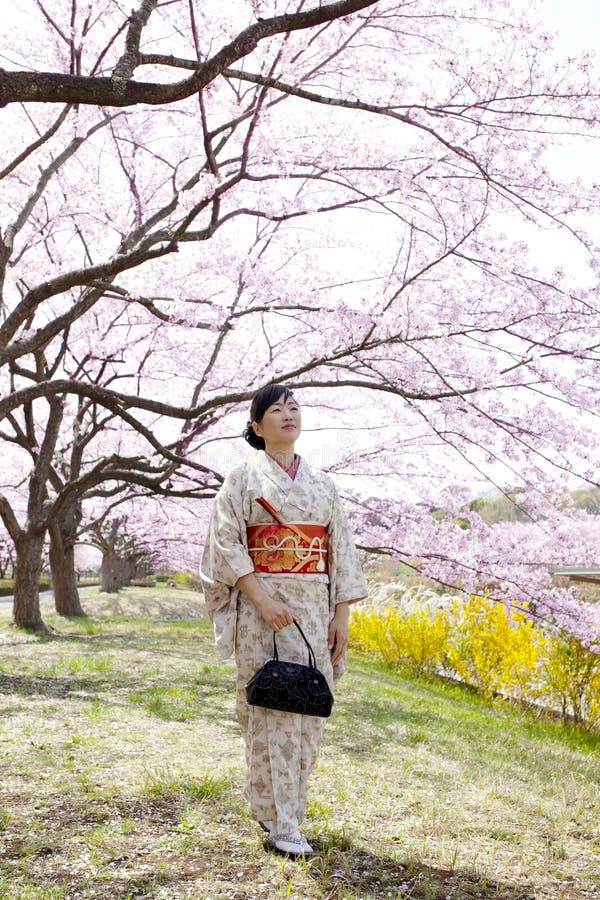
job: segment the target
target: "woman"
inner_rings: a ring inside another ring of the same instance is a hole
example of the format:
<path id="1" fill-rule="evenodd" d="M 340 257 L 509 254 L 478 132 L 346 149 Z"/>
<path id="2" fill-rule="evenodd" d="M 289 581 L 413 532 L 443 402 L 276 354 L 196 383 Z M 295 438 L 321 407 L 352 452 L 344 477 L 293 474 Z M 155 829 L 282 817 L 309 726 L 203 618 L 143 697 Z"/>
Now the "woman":
<path id="1" fill-rule="evenodd" d="M 208 612 L 213 622 L 218 649 L 225 658 L 235 651 L 237 670 L 237 715 L 245 737 L 247 766 L 246 793 L 252 815 L 268 833 L 268 841 L 276 850 L 294 856 L 309 856 L 313 851 L 299 829 L 305 813 L 307 780 L 319 750 L 324 719 L 247 705 L 245 684 L 273 653 L 273 632 L 277 632 L 277 646 L 281 659 L 306 663 L 307 651 L 293 620 L 298 620 L 315 653 L 317 664 L 331 685 L 343 670 L 348 636 L 349 605 L 366 596 L 367 590 L 350 529 L 334 484 L 327 474 L 311 469 L 293 450 L 301 429 L 301 411 L 290 389 L 274 384 L 263 387 L 254 397 L 244 437 L 258 452 L 251 461 L 238 466 L 227 476 L 215 500 L 201 570 Z M 287 529 L 284 523 L 301 523 L 305 529 Z"/>

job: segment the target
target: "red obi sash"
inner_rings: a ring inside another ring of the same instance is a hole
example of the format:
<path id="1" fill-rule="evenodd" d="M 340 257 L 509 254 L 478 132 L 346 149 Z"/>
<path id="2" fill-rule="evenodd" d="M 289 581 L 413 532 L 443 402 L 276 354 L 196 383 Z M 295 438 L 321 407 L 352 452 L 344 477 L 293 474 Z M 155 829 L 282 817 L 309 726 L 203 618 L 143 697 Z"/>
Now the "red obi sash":
<path id="1" fill-rule="evenodd" d="M 247 525 L 248 549 L 256 571 L 277 574 L 327 574 L 327 534 L 325 526 L 313 523 L 274 523 Z"/>

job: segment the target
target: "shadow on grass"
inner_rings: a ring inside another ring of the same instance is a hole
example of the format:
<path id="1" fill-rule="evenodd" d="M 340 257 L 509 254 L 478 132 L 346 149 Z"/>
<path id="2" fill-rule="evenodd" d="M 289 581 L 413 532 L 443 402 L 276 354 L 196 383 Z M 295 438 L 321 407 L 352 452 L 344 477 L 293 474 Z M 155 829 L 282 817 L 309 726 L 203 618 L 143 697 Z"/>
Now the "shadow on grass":
<path id="1" fill-rule="evenodd" d="M 180 824 L 184 798 L 172 796 L 153 800 L 140 798 L 88 805 L 85 810 L 66 806 L 54 808 L 46 821 L 48 828 L 31 837 L 8 840 L 3 847 L 7 873 L 16 882 L 25 879 L 32 885 L 55 883 L 64 889 L 63 897 L 117 898 L 152 897 L 162 887 L 166 897 L 188 896 L 232 900 L 272 900 L 273 896 L 310 897 L 328 900 L 382 900 L 406 898 L 422 900 L 536 900 L 540 895 L 533 886 L 486 878 L 482 873 L 427 865 L 419 860 L 405 861 L 370 851 L 347 840 L 337 841 L 327 836 L 320 840 L 311 839 L 315 854 L 307 863 L 281 859 L 281 870 L 272 868 L 273 851 L 266 845 L 264 860 L 241 841 L 234 856 L 222 845 L 214 828 L 205 838 L 192 833 L 190 846 L 181 845 L 176 852 L 165 852 L 157 839 L 160 834 L 174 834 Z M 69 871 L 64 855 L 66 839 L 75 834 L 84 845 L 95 826 L 112 823 L 117 814 L 139 826 L 144 823 L 143 834 L 117 839 L 105 850 L 102 868 L 83 877 Z M 202 883 L 212 887 L 206 892 L 186 892 L 196 887 L 199 876 Z M 153 829 L 153 837 L 148 841 L 148 828 Z M 140 864 L 148 871 L 139 872 Z"/>
<path id="2" fill-rule="evenodd" d="M 176 686 L 166 685 L 157 685 L 130 692 L 129 701 L 143 708 L 145 712 L 164 721 L 178 721 L 182 722 L 198 719 L 214 721 L 221 723 L 235 720 L 231 706 L 233 694 L 233 689 L 229 679 L 203 677 L 199 675 L 192 680 Z"/>
<path id="3" fill-rule="evenodd" d="M 87 708 L 91 702 L 102 703 L 108 708 L 141 708 L 149 715 L 165 721 L 183 722 L 201 719 L 223 722 L 236 720 L 231 706 L 234 690 L 230 673 L 215 671 L 205 665 L 193 676 L 179 680 L 176 687 L 169 683 L 149 684 L 147 680 L 122 678 L 121 684 L 115 685 L 115 675 L 103 676 L 86 673 L 82 675 L 9 675 L 0 673 L 0 695 L 15 698 L 66 699 L 80 703 Z M 4 709 L 3 714 L 19 711 L 17 706 L 13 710 Z"/>
<path id="4" fill-rule="evenodd" d="M 64 698 L 90 688 L 91 684 L 89 680 L 77 680 L 72 677 L 53 677 L 10 675 L 0 674 L 0 694 L 21 696 L 22 697 L 41 696 L 49 698 Z M 96 682 L 93 686 L 97 689 L 99 688 Z"/>
<path id="5" fill-rule="evenodd" d="M 0 672 L 0 694 L 20 696 L 41 696 L 50 698 L 95 699 L 122 706 L 123 693 L 136 694 L 134 704 L 151 705 L 157 692 L 167 698 L 174 685 L 190 694 L 190 717 L 201 716 L 209 712 L 212 700 L 219 701 L 226 693 L 229 698 L 233 695 L 235 681 L 232 668 L 215 661 L 211 624 L 189 617 L 150 619 L 112 617 L 107 621 L 85 616 L 73 620 L 81 631 L 74 633 L 60 633 L 34 636 L 34 641 L 21 645 L 21 640 L 15 642 L 23 652 L 7 661 L 6 671 Z M 161 663 L 163 657 L 182 665 L 182 670 L 163 670 Z M 170 718 L 167 702 L 156 711 L 160 718 Z M 55 649 L 54 653 L 46 654 L 44 649 L 49 645 Z M 181 709 L 174 718 L 181 719 Z"/>
<path id="6" fill-rule="evenodd" d="M 22 645 L 22 636 L 27 635 L 35 645 L 52 644 L 69 646 L 82 643 L 86 650 L 108 649 L 148 649 L 148 640 L 161 646 L 164 642 L 171 652 L 182 636 L 186 637 L 202 650 L 214 656 L 214 643 L 212 627 L 206 616 L 189 614 L 183 615 L 170 614 L 141 616 L 137 615 L 116 615 L 106 616 L 85 614 L 81 616 L 47 616 L 47 622 L 53 629 L 50 633 L 12 626 L 8 622 L 0 624 L 3 635 L 3 646 Z"/>
<path id="7" fill-rule="evenodd" d="M 490 900 L 534 900 L 538 895 L 533 887 L 490 879 L 475 871 L 460 871 L 456 869 L 429 866 L 419 861 L 404 862 L 368 851 L 347 841 L 343 847 L 332 847 L 326 837 L 324 841 L 311 841 L 315 854 L 309 864 L 311 876 L 323 889 L 323 896 L 330 900 L 355 897 L 365 900 L 386 900 L 390 897 L 424 900 L 466 900 L 470 898 L 483 898 Z"/>
<path id="8" fill-rule="evenodd" d="M 37 831 L 30 830 L 28 811 L 24 809 L 20 821 L 9 821 L 3 849 L 6 876 L 23 885 L 53 884 L 64 889 L 63 897 L 87 896 L 98 900 L 155 896 L 162 888 L 166 897 L 190 896 L 218 900 L 272 900 L 273 896 L 310 897 L 326 900 L 384 900 L 406 898 L 426 900 L 534 900 L 541 895 L 532 885 L 491 879 L 478 871 L 428 865 L 417 858 L 403 859 L 400 846 L 395 857 L 356 844 L 343 832 L 324 833 L 320 838 L 310 838 L 315 854 L 307 863 L 281 860 L 281 870 L 268 865 L 274 854 L 266 845 L 264 858 L 256 854 L 256 844 L 243 839 L 232 848 L 227 841 L 231 828 L 244 837 L 247 823 L 234 815 L 225 816 L 231 783 L 226 779 L 186 777 L 171 778 L 167 772 L 163 779 L 147 785 L 143 796 L 105 798 L 80 798 L 78 803 L 67 797 L 57 797 L 52 805 L 36 811 Z M 69 870 L 72 860 L 64 855 L 80 845 L 98 846 L 103 858 L 98 870 L 84 877 Z M 204 826 L 200 820 L 198 830 L 182 819 L 183 811 L 191 805 L 205 810 Z M 113 831 L 108 844 L 93 844 L 95 828 L 105 825 Z M 118 821 L 131 822 L 131 831 L 120 831 Z M 211 886 L 206 893 L 197 891 L 198 881 Z M 285 888 L 293 885 L 293 893 L 283 893 Z M 175 843 L 175 834 L 180 834 L 182 843 Z M 170 850 L 163 841 L 169 835 Z M 184 832 L 189 828 L 189 844 Z"/>

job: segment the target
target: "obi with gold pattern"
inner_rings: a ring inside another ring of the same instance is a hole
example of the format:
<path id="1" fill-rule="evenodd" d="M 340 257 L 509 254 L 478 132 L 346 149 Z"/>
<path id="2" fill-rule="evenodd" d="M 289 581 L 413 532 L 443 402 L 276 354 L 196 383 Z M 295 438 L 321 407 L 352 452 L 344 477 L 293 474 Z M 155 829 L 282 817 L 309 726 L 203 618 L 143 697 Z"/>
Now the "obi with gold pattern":
<path id="1" fill-rule="evenodd" d="M 291 523 L 281 524 L 270 523 L 247 525 L 248 550 L 256 572 L 275 574 L 327 574 L 327 534 L 325 526 L 314 523 Z"/>

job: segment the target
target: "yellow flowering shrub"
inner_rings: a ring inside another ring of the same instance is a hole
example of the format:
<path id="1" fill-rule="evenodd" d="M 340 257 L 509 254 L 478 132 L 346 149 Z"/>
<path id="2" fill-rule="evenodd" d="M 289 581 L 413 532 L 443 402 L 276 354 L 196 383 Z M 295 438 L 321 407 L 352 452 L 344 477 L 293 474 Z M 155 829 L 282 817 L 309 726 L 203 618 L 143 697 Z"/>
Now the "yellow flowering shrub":
<path id="1" fill-rule="evenodd" d="M 585 720 L 585 724 L 590 727 L 600 727 L 600 666 L 595 669 L 590 679 L 589 689 L 587 693 L 587 703 Z"/>
<path id="2" fill-rule="evenodd" d="M 600 727 L 600 655 L 587 649 L 573 637 L 550 635 L 533 622 L 525 605 L 508 608 L 487 596 L 472 595 L 469 599 L 439 597 L 429 591 L 415 590 L 392 584 L 376 588 L 374 600 L 354 608 L 350 620 L 350 646 L 362 652 L 373 655 L 390 664 L 407 666 L 417 674 L 444 673 L 472 686 L 487 697 L 497 695 L 529 700 L 561 711 L 563 718 L 588 727 Z"/>
<path id="3" fill-rule="evenodd" d="M 526 608 L 508 609 L 502 604 L 486 596 L 472 596 L 466 601 L 455 599 L 453 610 L 454 626 L 448 654 L 449 664 L 461 681 L 475 687 L 487 697 L 497 694 L 523 697 L 536 680 L 541 658 L 546 645 L 546 635 L 527 617 Z"/>
<path id="4" fill-rule="evenodd" d="M 564 722 L 570 718 L 574 723 L 589 725 L 600 724 L 600 655 L 589 650 L 572 636 L 560 635 L 551 638 L 542 672 L 542 687 L 545 695 L 560 706 Z"/>
<path id="5" fill-rule="evenodd" d="M 444 662 L 450 628 L 450 622 L 446 611 L 440 610 L 433 613 L 428 610 L 423 609 L 390 617 L 389 639 L 400 660 L 404 661 L 417 675 L 439 671 Z"/>
<path id="6" fill-rule="evenodd" d="M 362 652 L 378 657 L 391 664 L 397 664 L 399 660 L 389 637 L 391 620 L 394 614 L 393 608 L 377 609 L 365 603 L 352 611 L 349 626 L 349 646 Z"/>
<path id="7" fill-rule="evenodd" d="M 444 660 L 450 626 L 448 617 L 444 610 L 431 611 L 427 609 L 405 610 L 389 605 L 376 608 L 366 606 L 353 612 L 350 622 L 350 646 L 379 657 L 388 663 L 396 665 L 403 663 L 407 665 L 418 674 L 438 671 Z"/>

